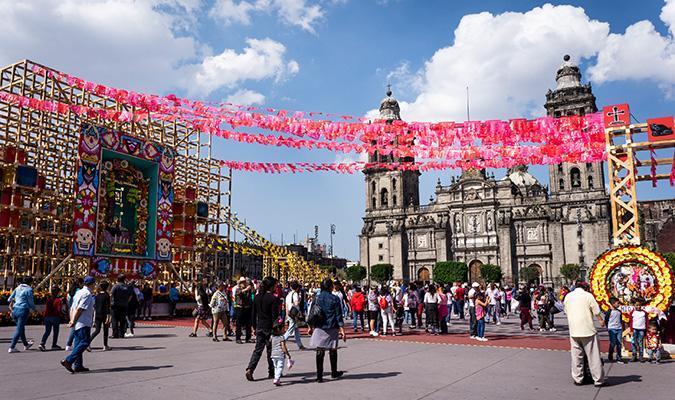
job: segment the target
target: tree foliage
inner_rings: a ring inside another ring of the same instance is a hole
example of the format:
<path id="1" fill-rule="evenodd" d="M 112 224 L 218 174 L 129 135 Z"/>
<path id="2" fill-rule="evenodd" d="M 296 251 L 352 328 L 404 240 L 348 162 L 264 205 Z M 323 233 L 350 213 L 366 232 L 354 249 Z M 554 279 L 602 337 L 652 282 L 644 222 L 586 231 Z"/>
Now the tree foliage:
<path id="1" fill-rule="evenodd" d="M 348 279 L 353 282 L 359 282 L 365 278 L 366 276 L 366 270 L 363 266 L 359 265 L 354 265 L 349 267 L 348 267 L 345 272 Z"/>
<path id="2" fill-rule="evenodd" d="M 393 265 L 385 263 L 381 263 L 383 264 L 378 264 L 371 266 L 370 277 L 373 280 L 379 283 L 383 283 L 392 279 L 393 275 Z"/>
<path id="3" fill-rule="evenodd" d="M 665 252 L 667 253 L 662 253 L 663 256 L 671 267 L 671 268 L 675 269 L 675 252 Z"/>
<path id="4" fill-rule="evenodd" d="M 531 283 L 537 280 L 540 276 L 539 271 L 536 267 L 532 266 L 525 266 L 527 267 L 523 267 L 520 271 L 520 279 L 526 283 Z"/>
<path id="5" fill-rule="evenodd" d="M 569 281 L 574 281 L 581 276 L 581 269 L 579 265 L 571 263 L 573 264 L 567 264 L 563 265 L 560 269 L 560 274 Z"/>
<path id="6" fill-rule="evenodd" d="M 443 285 L 454 282 L 466 282 L 468 279 L 468 268 L 465 262 L 447 261 L 437 262 L 433 270 L 433 277 L 435 282 Z"/>
<path id="7" fill-rule="evenodd" d="M 503 275 L 500 267 L 496 265 L 490 264 L 484 264 L 480 266 L 480 273 L 482 278 L 487 282 L 501 282 Z"/>

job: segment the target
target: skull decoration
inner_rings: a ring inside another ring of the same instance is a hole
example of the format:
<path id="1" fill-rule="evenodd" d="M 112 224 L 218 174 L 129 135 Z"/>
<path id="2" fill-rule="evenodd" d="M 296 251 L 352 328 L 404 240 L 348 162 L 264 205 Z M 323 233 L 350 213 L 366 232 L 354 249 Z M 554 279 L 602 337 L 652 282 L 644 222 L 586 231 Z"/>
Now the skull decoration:
<path id="1" fill-rule="evenodd" d="M 159 256 L 159 258 L 163 258 L 164 259 L 169 257 L 171 248 L 171 242 L 166 238 L 162 238 L 158 240 L 157 244 L 157 248 Z"/>
<path id="2" fill-rule="evenodd" d="M 94 237 L 93 233 L 90 229 L 84 228 L 79 228 L 76 233 L 76 237 L 75 241 L 79 249 L 84 252 L 89 252 L 93 245 Z"/>

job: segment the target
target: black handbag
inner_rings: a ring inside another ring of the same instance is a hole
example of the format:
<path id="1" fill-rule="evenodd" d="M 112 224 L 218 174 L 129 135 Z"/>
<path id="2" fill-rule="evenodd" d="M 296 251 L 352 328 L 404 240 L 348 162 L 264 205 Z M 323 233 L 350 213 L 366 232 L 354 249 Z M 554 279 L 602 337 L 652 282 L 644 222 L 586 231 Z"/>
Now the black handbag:
<path id="1" fill-rule="evenodd" d="M 314 328 L 317 327 L 322 326 L 325 320 L 325 316 L 323 310 L 319 306 L 317 302 L 314 302 L 310 308 L 308 312 L 306 317 L 306 321 L 309 326 Z"/>
<path id="2" fill-rule="evenodd" d="M 297 306 L 292 306 L 289 311 L 288 314 L 291 319 L 297 320 L 300 315 L 300 311 Z"/>

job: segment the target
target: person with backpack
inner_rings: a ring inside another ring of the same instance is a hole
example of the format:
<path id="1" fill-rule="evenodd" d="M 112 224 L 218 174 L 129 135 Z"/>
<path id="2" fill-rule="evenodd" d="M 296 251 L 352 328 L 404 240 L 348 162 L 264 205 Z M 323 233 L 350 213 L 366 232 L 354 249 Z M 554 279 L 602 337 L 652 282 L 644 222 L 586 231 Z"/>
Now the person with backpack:
<path id="1" fill-rule="evenodd" d="M 388 287 L 383 286 L 381 290 L 378 298 L 378 302 L 380 310 L 382 321 L 382 336 L 386 336 L 387 330 L 387 325 L 389 324 L 392 332 L 392 336 L 395 336 L 396 334 L 393 311 L 393 300 Z"/>
<path id="2" fill-rule="evenodd" d="M 365 333 L 364 316 L 364 305 L 366 301 L 365 297 L 360 287 L 357 286 L 354 291 L 351 297 L 350 306 L 352 311 L 353 323 L 353 328 L 354 332 L 357 332 L 358 328 L 357 322 L 360 320 L 361 324 L 361 331 Z"/>
<path id="3" fill-rule="evenodd" d="M 302 319 L 301 302 L 301 297 L 299 292 L 300 286 L 298 282 L 293 282 L 291 285 L 291 289 L 285 297 L 285 302 L 286 320 L 288 323 L 288 327 L 284 335 L 284 340 L 288 340 L 292 336 L 294 336 L 295 342 L 299 350 L 304 350 L 305 348 L 301 339 L 301 333 L 298 326 L 298 322 Z"/>

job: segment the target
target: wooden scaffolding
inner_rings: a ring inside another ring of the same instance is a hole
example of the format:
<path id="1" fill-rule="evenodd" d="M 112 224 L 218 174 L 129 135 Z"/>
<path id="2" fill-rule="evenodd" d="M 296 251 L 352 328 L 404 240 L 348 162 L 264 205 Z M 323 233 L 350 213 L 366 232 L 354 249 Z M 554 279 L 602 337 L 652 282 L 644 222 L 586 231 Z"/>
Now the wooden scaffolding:
<path id="1" fill-rule="evenodd" d="M 82 124 L 87 123 L 119 131 L 131 136 L 152 141 L 172 148 L 177 152 L 176 161 L 175 185 L 177 197 L 187 204 L 175 219 L 190 220 L 193 224 L 182 232 L 177 232 L 177 236 L 190 239 L 173 245 L 174 262 L 165 264 L 160 278 L 169 279 L 172 271 L 176 271 L 184 279 L 191 279 L 212 268 L 215 262 L 215 253 L 206 244 L 226 233 L 227 220 L 230 177 L 212 156 L 212 139 L 179 122 L 155 118 L 150 114 L 143 121 L 113 122 L 100 118 L 85 118 L 72 113 L 66 115 L 45 111 L 38 111 L 0 100 L 0 166 L 2 170 L 2 196 L 0 207 L 0 268 L 3 278 L 2 287 L 11 286 L 16 276 L 29 275 L 37 277 L 66 278 L 75 274 L 83 275 L 89 267 L 87 258 L 68 257 L 72 251 L 72 219 L 79 137 Z M 0 91 L 31 98 L 120 111 L 137 112 L 135 108 L 70 84 L 56 71 L 28 60 L 24 60 L 0 69 Z M 37 168 L 39 186 L 23 187 L 15 181 L 17 168 L 24 165 Z M 207 203 L 207 214 L 198 215 L 195 209 L 198 203 Z M 184 194 L 193 192 L 194 196 L 187 198 Z"/>

